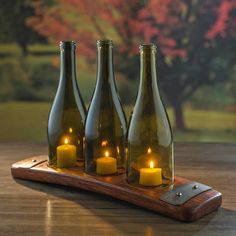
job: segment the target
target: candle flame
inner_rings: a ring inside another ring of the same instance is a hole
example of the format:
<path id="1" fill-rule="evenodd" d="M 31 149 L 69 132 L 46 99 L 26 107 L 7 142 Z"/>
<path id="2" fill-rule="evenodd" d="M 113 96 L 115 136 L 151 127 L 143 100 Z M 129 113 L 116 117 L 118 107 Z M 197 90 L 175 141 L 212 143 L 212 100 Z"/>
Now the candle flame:
<path id="1" fill-rule="evenodd" d="M 109 156 L 109 152 L 107 150 L 105 153 L 106 158 L 107 157 Z"/>
<path id="2" fill-rule="evenodd" d="M 68 138 L 65 138 L 65 142 L 64 140 L 65 144 L 68 144 Z"/>
<path id="3" fill-rule="evenodd" d="M 150 161 L 150 168 L 154 168 L 154 164 L 153 161 Z"/>
<path id="4" fill-rule="evenodd" d="M 109 141 L 105 140 L 103 142 L 102 140 L 101 146 L 103 147 L 107 146 L 108 142 Z"/>
<path id="5" fill-rule="evenodd" d="M 149 147 L 147 151 L 147 152 L 149 155 L 152 151 L 150 147 Z"/>
<path id="6" fill-rule="evenodd" d="M 69 128 L 69 133 L 72 133 L 73 131 L 73 129 L 71 128 Z"/>

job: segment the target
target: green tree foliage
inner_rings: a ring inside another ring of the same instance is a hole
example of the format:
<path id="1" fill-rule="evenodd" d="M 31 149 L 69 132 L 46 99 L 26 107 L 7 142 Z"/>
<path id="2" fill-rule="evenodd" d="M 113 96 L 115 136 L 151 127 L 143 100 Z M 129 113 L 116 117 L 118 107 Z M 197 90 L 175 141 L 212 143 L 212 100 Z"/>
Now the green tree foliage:
<path id="1" fill-rule="evenodd" d="M 27 45 L 31 43 L 39 42 L 40 43 L 44 43 L 47 41 L 45 37 L 41 35 L 25 24 L 26 18 L 32 16 L 34 12 L 32 5 L 32 1 L 28 0 L 1 0 L 0 15 L 0 42 L 8 43 L 12 42 L 16 42 L 21 48 L 24 55 L 27 54 Z"/>
<path id="2" fill-rule="evenodd" d="M 0 68 L 0 82 L 1 86 L 0 93 L 0 102 L 5 101 L 13 100 L 26 101 L 47 101 L 52 100 L 55 94 L 56 86 L 57 86 L 58 68 L 53 67 L 51 64 L 41 63 L 33 65 L 29 64 L 24 57 L 10 57 L 1 59 Z"/>

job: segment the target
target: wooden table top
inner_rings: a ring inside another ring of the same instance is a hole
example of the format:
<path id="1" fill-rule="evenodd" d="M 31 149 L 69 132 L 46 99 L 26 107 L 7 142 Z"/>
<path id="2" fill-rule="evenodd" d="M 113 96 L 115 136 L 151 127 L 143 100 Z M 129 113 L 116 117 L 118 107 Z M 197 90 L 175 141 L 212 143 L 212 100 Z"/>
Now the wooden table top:
<path id="1" fill-rule="evenodd" d="M 101 195 L 91 192 L 64 187 L 21 180 L 14 180 L 11 175 L 10 168 L 11 164 L 17 161 L 34 155 L 38 155 L 47 153 L 47 146 L 44 144 L 2 143 L 0 146 L 0 235 L 16 236 L 21 235 L 45 235 L 49 236 L 54 235 L 113 235 L 144 235 L 148 236 L 157 235 L 215 235 L 236 235 L 236 144 L 215 144 L 193 143 L 179 143 L 175 144 L 175 165 L 176 175 L 184 177 L 212 186 L 223 194 L 223 200 L 222 207 L 217 211 L 193 223 L 184 223 L 165 217 L 144 209 Z"/>

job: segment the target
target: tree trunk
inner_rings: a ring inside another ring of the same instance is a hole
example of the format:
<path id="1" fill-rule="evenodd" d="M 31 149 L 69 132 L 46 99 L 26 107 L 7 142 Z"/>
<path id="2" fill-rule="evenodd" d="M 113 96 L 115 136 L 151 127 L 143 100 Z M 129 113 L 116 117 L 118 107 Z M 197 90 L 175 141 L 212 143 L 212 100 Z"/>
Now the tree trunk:
<path id="1" fill-rule="evenodd" d="M 176 101 L 173 105 L 175 120 L 175 127 L 178 129 L 186 129 L 184 118 L 183 110 L 182 106 L 183 105 L 179 102 L 176 103 Z"/>
<path id="2" fill-rule="evenodd" d="M 20 42 L 18 43 L 22 50 L 22 54 L 23 56 L 27 56 L 28 54 L 28 52 L 27 43 L 23 42 Z"/>

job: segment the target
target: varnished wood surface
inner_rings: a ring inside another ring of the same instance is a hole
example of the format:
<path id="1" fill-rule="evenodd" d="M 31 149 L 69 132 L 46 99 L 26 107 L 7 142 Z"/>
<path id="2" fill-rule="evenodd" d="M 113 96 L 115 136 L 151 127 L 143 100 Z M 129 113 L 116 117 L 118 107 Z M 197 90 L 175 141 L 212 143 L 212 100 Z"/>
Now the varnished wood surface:
<path id="1" fill-rule="evenodd" d="M 48 167 L 47 160 L 47 156 L 34 156 L 14 163 L 11 168 L 12 176 L 18 179 L 22 179 L 61 185 L 73 187 L 107 195 L 117 199 L 125 201 L 178 220 L 186 222 L 192 222 L 216 210 L 220 207 L 222 201 L 222 197 L 221 193 L 213 189 L 210 189 L 193 197 L 183 204 L 179 205 L 173 205 L 161 200 L 160 197 L 167 192 L 192 182 L 192 181 L 175 175 L 174 185 L 167 188 L 148 188 L 135 186 L 132 186 L 127 183 L 125 173 L 121 172 L 119 175 L 105 176 L 94 176 L 86 174 L 82 167 L 75 167 L 68 169 L 57 169 Z"/>
<path id="2" fill-rule="evenodd" d="M 223 194 L 223 200 L 222 207 L 217 211 L 193 223 L 182 223 L 132 205 L 101 195 L 82 190 L 43 184 L 22 180 L 14 181 L 11 175 L 10 168 L 11 164 L 28 156 L 37 155 L 47 152 L 47 145 L 15 143 L 0 144 L 0 235 L 145 235 L 149 236 L 154 235 L 236 235 L 236 145 L 230 144 L 175 144 L 175 153 L 176 175 L 183 176 L 206 184 L 212 186 Z"/>

